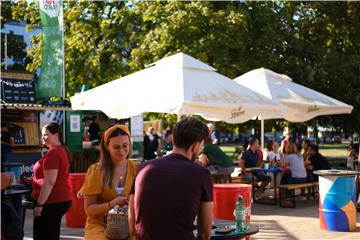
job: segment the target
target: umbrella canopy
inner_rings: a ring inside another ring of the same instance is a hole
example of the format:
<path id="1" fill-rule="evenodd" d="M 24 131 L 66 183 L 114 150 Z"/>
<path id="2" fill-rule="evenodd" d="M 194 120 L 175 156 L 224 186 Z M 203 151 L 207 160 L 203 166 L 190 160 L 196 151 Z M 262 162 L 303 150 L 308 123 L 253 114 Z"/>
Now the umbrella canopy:
<path id="1" fill-rule="evenodd" d="M 102 111 L 111 118 L 126 118 L 140 114 L 144 112 L 152 112 L 171 113 L 183 115 L 200 115 L 206 119 L 215 121 L 220 120 L 230 123 L 239 123 L 247 121 L 261 112 L 262 116 L 270 118 L 278 114 L 276 111 L 279 109 L 276 104 L 266 97 L 238 84 L 234 81 L 216 72 L 216 70 L 208 65 L 194 58 L 183 53 L 180 53 L 164 58 L 150 65 L 149 67 L 124 77 L 75 95 L 71 98 L 72 108 L 75 110 L 98 110 Z"/>
<path id="2" fill-rule="evenodd" d="M 249 88 L 264 96 L 269 98 L 281 105 L 280 107 L 283 111 L 278 111 L 278 116 L 267 118 L 269 117 L 259 115 L 264 119 L 279 118 L 283 118 L 291 122 L 303 122 L 320 115 L 343 114 L 348 114 L 352 112 L 353 107 L 328 96 L 293 82 L 292 79 L 285 75 L 277 73 L 265 68 L 260 68 L 248 72 L 234 79 L 238 83 L 241 85 Z"/>

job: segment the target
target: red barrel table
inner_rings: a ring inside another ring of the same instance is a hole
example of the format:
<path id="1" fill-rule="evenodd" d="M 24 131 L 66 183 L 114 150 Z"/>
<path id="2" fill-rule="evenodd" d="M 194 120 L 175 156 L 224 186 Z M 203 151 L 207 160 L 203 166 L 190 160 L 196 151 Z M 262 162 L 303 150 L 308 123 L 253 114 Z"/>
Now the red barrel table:
<path id="1" fill-rule="evenodd" d="M 252 189 L 251 185 L 247 184 L 234 184 L 231 183 L 227 184 L 213 184 L 214 215 L 214 219 L 235 220 L 233 212 L 234 212 L 234 208 L 238 197 L 240 194 L 243 198 L 244 203 L 246 210 L 246 220 L 247 224 L 250 224 L 251 206 L 251 195 Z"/>
<path id="2" fill-rule="evenodd" d="M 72 195 L 72 202 L 71 206 L 69 210 L 66 214 L 66 227 L 83 228 L 85 225 L 87 217 L 84 208 L 84 199 L 78 197 L 78 192 L 81 188 L 83 186 L 86 174 L 87 173 L 70 173 L 68 181 L 71 189 Z"/>

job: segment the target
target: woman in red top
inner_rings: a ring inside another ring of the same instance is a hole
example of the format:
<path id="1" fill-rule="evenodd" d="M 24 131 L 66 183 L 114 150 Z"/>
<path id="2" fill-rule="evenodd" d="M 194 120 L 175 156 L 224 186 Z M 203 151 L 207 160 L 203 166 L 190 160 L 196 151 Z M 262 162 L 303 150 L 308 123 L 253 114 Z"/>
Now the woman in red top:
<path id="1" fill-rule="evenodd" d="M 51 123 L 44 126 L 42 130 L 42 143 L 50 150 L 34 165 L 34 176 L 32 182 L 33 189 L 32 193 L 32 197 L 36 202 L 36 206 L 34 209 L 34 214 L 33 231 L 34 239 L 39 240 L 45 239 L 48 240 L 54 240 L 59 239 L 60 231 L 61 217 L 69 210 L 71 203 L 71 191 L 68 183 L 69 169 L 70 165 L 68 152 L 66 147 L 63 143 L 62 136 L 62 128 L 56 123 Z"/>

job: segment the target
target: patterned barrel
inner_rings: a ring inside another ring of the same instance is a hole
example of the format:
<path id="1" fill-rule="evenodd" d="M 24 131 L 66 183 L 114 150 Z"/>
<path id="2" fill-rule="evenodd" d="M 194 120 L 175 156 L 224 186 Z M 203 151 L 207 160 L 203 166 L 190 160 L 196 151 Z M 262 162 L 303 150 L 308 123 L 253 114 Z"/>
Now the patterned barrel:
<path id="1" fill-rule="evenodd" d="M 355 192 L 356 192 L 355 183 L 355 176 L 343 175 L 345 176 L 335 175 L 324 175 L 319 177 L 319 192 L 320 196 L 319 201 L 320 228 L 325 230 L 332 231 L 354 231 L 356 228 L 356 207 L 355 203 L 356 199 Z"/>

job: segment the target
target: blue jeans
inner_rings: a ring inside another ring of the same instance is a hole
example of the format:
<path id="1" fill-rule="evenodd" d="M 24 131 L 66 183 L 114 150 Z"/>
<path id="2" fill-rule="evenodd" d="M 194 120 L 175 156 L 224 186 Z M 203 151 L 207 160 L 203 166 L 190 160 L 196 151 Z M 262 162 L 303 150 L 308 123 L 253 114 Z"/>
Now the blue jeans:
<path id="1" fill-rule="evenodd" d="M 230 174 L 234 171 L 235 167 L 224 167 L 216 165 L 211 165 L 206 168 L 213 174 Z"/>
<path id="2" fill-rule="evenodd" d="M 281 180 L 281 184 L 285 184 L 300 183 L 305 183 L 306 181 L 306 177 L 304 178 L 297 178 L 293 177 L 289 174 L 284 174 Z"/>
<path id="3" fill-rule="evenodd" d="M 293 177 L 289 174 L 284 174 L 281 180 L 281 184 L 290 184 L 301 183 L 305 183 L 307 179 L 305 178 L 307 177 L 303 178 L 297 178 Z M 290 197 L 291 193 L 289 190 L 286 190 L 285 193 L 286 197 Z"/>

